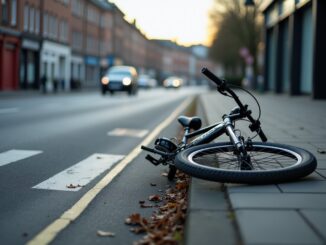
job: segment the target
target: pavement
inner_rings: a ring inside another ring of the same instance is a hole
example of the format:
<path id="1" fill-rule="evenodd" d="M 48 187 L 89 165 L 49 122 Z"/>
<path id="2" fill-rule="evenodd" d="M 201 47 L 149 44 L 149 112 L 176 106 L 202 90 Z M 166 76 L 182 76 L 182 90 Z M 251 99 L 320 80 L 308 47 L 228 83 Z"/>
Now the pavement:
<path id="1" fill-rule="evenodd" d="M 262 127 L 270 142 L 277 142 L 301 147 L 313 153 L 317 159 L 318 166 L 315 172 L 306 178 L 295 182 L 271 185 L 245 185 L 216 183 L 192 178 L 186 228 L 186 245 L 205 244 L 212 244 L 275 245 L 288 244 L 299 245 L 315 245 L 326 244 L 326 154 L 322 153 L 326 151 L 326 101 L 313 100 L 308 96 L 291 97 L 287 95 L 265 94 L 256 94 L 257 98 L 261 105 L 262 111 L 261 119 Z M 221 120 L 222 115 L 228 113 L 236 104 L 230 99 L 213 91 L 206 94 L 201 95 L 198 103 L 199 115 L 205 116 L 207 123 L 213 123 Z M 244 99 L 253 111 L 257 111 L 254 101 L 249 99 L 244 93 L 239 91 L 239 97 Z M 248 128 L 245 124 L 239 128 Z"/>

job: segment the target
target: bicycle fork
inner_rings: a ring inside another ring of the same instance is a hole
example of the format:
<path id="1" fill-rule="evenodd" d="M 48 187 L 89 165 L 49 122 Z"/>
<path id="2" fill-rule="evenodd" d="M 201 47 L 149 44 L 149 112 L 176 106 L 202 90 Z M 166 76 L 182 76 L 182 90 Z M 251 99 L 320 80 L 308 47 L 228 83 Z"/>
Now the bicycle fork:
<path id="1" fill-rule="evenodd" d="M 240 169 L 243 170 L 252 170 L 253 168 L 250 156 L 247 154 L 246 145 L 244 141 L 243 137 L 239 136 L 239 137 L 235 134 L 234 129 L 234 127 L 230 118 L 226 117 L 224 119 L 225 128 L 226 132 L 235 148 L 235 150 L 234 154 L 236 154 L 238 159 L 238 163 L 240 164 Z"/>

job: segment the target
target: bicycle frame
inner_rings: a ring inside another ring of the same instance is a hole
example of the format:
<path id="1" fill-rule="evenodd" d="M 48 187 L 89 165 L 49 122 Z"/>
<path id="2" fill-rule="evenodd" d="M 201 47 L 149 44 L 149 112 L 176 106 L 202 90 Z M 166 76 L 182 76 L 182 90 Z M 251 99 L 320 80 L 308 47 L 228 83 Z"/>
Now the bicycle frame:
<path id="1" fill-rule="evenodd" d="M 223 121 L 215 124 L 196 131 L 189 133 L 190 129 L 186 127 L 184 136 L 182 140 L 182 144 L 185 145 L 185 149 L 195 146 L 209 143 L 215 139 L 216 139 L 225 133 L 229 136 L 231 141 L 238 150 L 241 146 L 241 142 L 240 141 L 234 132 L 233 122 L 232 115 L 229 115 L 224 117 Z M 196 136 L 200 135 L 189 143 L 188 145 L 187 143 L 188 139 Z M 241 115 L 237 115 L 238 118 Z"/>

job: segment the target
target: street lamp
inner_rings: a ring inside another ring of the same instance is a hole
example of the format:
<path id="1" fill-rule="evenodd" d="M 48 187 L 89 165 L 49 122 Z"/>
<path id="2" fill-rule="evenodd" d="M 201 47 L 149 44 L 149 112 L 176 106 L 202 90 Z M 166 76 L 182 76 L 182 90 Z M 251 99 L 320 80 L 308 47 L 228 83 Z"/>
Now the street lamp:
<path id="1" fill-rule="evenodd" d="M 250 7 L 250 6 L 254 6 L 255 4 L 253 0 L 245 0 L 245 3 L 244 1 L 245 6 Z"/>

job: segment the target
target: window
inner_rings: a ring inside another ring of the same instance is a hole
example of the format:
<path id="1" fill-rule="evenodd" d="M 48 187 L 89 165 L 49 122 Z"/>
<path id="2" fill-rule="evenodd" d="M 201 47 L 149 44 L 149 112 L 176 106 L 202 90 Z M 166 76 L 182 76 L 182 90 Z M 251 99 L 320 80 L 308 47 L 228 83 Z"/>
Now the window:
<path id="1" fill-rule="evenodd" d="M 43 19 L 43 34 L 45 38 L 48 34 L 48 15 L 45 11 Z"/>
<path id="2" fill-rule="evenodd" d="M 68 41 L 68 26 L 67 21 L 63 20 L 60 21 L 59 35 L 60 41 L 64 41 L 64 42 Z"/>
<path id="3" fill-rule="evenodd" d="M 80 17 L 83 16 L 83 11 L 84 7 L 83 3 L 79 0 L 72 0 L 72 13 L 75 15 Z"/>
<path id="4" fill-rule="evenodd" d="M 29 7 L 30 6 L 26 5 L 24 7 L 24 31 L 28 31 L 29 17 Z"/>
<path id="5" fill-rule="evenodd" d="M 2 22 L 4 23 L 8 23 L 8 1 L 6 0 L 1 0 L 2 14 Z"/>
<path id="6" fill-rule="evenodd" d="M 82 33 L 80 32 L 74 31 L 72 34 L 72 45 L 73 49 L 80 50 L 82 49 L 82 40 L 83 42 Z"/>
<path id="7" fill-rule="evenodd" d="M 35 11 L 35 33 L 38 34 L 40 30 L 40 12 L 37 8 Z"/>
<path id="8" fill-rule="evenodd" d="M 35 17 L 35 13 L 34 8 L 31 7 L 29 11 L 29 30 L 30 32 L 34 32 L 34 27 Z"/>
<path id="9" fill-rule="evenodd" d="M 53 37 L 56 38 L 58 37 L 58 24 L 57 17 L 53 17 L 53 26 L 54 24 L 53 31 Z"/>
<path id="10" fill-rule="evenodd" d="M 11 25 L 14 26 L 17 24 L 17 0 L 12 0 L 11 5 Z"/>

